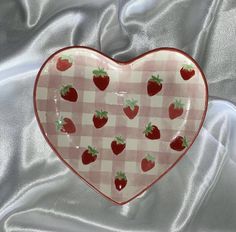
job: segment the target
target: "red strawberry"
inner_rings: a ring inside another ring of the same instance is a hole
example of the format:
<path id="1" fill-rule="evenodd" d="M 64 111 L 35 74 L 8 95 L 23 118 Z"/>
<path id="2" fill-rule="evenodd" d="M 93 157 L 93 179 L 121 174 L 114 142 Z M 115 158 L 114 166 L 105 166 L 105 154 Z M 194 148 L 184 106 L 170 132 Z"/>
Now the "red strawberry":
<path id="1" fill-rule="evenodd" d="M 138 101 L 133 99 L 131 100 L 126 100 L 125 105 L 125 107 L 123 109 L 124 112 L 129 119 L 133 119 L 137 114 L 139 110 L 139 106 L 137 104 Z"/>
<path id="2" fill-rule="evenodd" d="M 86 165 L 93 162 L 97 159 L 98 151 L 94 148 L 90 146 L 88 146 L 88 149 L 83 152 L 82 157 L 82 162 L 85 166 Z"/>
<path id="3" fill-rule="evenodd" d="M 194 76 L 195 75 L 195 71 L 193 66 L 191 65 L 183 65 L 183 66 L 180 71 L 180 73 L 182 77 L 184 80 L 188 80 Z"/>
<path id="4" fill-rule="evenodd" d="M 60 90 L 61 97 L 66 100 L 73 102 L 76 102 L 78 98 L 78 96 L 77 91 L 71 86 L 73 85 L 65 85 L 67 86 L 63 86 Z"/>
<path id="5" fill-rule="evenodd" d="M 157 126 L 151 124 L 151 123 L 150 121 L 146 127 L 144 132 L 146 137 L 152 140 L 159 139 L 160 137 L 160 132 Z"/>
<path id="6" fill-rule="evenodd" d="M 97 87 L 98 88 L 103 91 L 104 90 L 106 89 L 109 83 L 110 79 L 106 71 L 103 70 L 105 69 L 98 68 L 98 69 L 93 71 L 94 77 L 93 75 L 93 79 L 94 83 Z"/>
<path id="7" fill-rule="evenodd" d="M 57 62 L 56 66 L 59 71 L 66 71 L 68 69 L 72 66 L 72 60 L 70 56 L 69 56 L 64 55 L 60 57 L 57 61 Z"/>
<path id="8" fill-rule="evenodd" d="M 173 150 L 180 151 L 181 151 L 188 147 L 188 142 L 186 137 L 178 136 L 172 140 L 170 144 L 170 146 Z"/>
<path id="9" fill-rule="evenodd" d="M 121 172 L 118 172 L 116 173 L 115 182 L 114 181 L 116 189 L 119 191 L 120 191 L 125 187 L 127 183 L 127 179 L 125 173 L 124 173 L 120 171 Z"/>
<path id="10" fill-rule="evenodd" d="M 155 158 L 152 156 L 148 154 L 145 158 L 142 159 L 141 164 L 141 169 L 144 171 L 142 172 L 146 172 L 152 169 L 155 165 Z"/>
<path id="11" fill-rule="evenodd" d="M 108 112 L 102 110 L 100 111 L 94 111 L 96 112 L 93 117 L 93 121 L 94 125 L 96 128 L 100 128 L 104 126 L 107 123 L 108 119 L 108 115 L 107 117 Z"/>
<path id="12" fill-rule="evenodd" d="M 180 101 L 182 100 L 177 100 L 176 98 L 175 102 L 170 104 L 169 109 L 169 115 L 170 119 L 174 119 L 182 115 L 183 113 L 183 108 L 184 104 Z"/>
<path id="13" fill-rule="evenodd" d="M 114 140 L 113 140 L 111 144 L 111 148 L 114 154 L 117 155 L 119 154 L 125 149 L 126 145 L 125 140 L 124 138 L 120 136 L 116 136 Z"/>
<path id="14" fill-rule="evenodd" d="M 162 87 L 162 83 L 160 83 L 164 80 L 160 79 L 159 75 L 156 76 L 152 75 L 152 76 L 148 81 L 147 87 L 147 91 L 149 96 L 152 96 L 156 94 L 161 91 Z"/>
<path id="15" fill-rule="evenodd" d="M 63 117 L 59 118 L 56 122 L 56 129 L 57 131 L 61 130 L 59 131 L 70 134 L 75 133 L 76 129 L 74 124 L 72 120 L 68 118 L 64 118 Z"/>

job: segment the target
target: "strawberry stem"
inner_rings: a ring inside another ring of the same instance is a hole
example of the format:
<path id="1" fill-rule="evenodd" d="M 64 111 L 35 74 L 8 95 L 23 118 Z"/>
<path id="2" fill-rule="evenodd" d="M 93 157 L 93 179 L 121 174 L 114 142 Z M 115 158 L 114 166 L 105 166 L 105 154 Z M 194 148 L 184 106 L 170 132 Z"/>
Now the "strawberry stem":
<path id="1" fill-rule="evenodd" d="M 186 149 L 189 145 L 189 143 L 186 137 L 183 137 L 183 142 L 182 144 Z"/>
<path id="2" fill-rule="evenodd" d="M 107 76 L 107 72 L 103 69 L 105 68 L 99 68 L 95 70 L 93 70 L 93 75 L 94 73 L 95 77 L 101 77 L 99 76 L 103 77 Z"/>
<path id="3" fill-rule="evenodd" d="M 155 158 L 149 154 L 147 154 L 146 158 L 149 162 L 150 161 L 154 162 L 155 160 Z"/>
<path id="4" fill-rule="evenodd" d="M 121 171 L 118 171 L 116 174 L 115 180 L 116 179 L 123 180 L 127 180 L 125 173 Z"/>
<path id="5" fill-rule="evenodd" d="M 126 106 L 130 107 L 131 110 L 134 110 L 135 109 L 135 105 L 136 106 L 138 101 L 133 99 L 127 99 L 125 102 L 125 106 L 128 107 Z"/>
<path id="6" fill-rule="evenodd" d="M 93 156 L 97 156 L 98 152 L 95 147 L 88 146 L 88 150 L 89 154 L 91 154 Z"/>
<path id="7" fill-rule="evenodd" d="M 150 81 L 154 81 L 155 82 L 159 85 L 161 84 L 163 80 L 159 77 L 159 75 L 156 76 L 152 75 Z"/>
<path id="8" fill-rule="evenodd" d="M 56 120 L 55 122 L 56 130 L 58 131 L 62 129 L 60 128 L 62 128 L 64 124 L 64 120 L 62 116 Z"/>
<path id="9" fill-rule="evenodd" d="M 118 144 L 125 144 L 126 143 L 124 138 L 121 136 L 117 136 L 116 135 L 115 140 L 117 143 Z"/>
<path id="10" fill-rule="evenodd" d="M 68 85 L 63 85 L 60 90 L 61 95 L 64 96 L 69 92 L 70 88 L 72 88 L 72 85 L 70 84 Z"/>
<path id="11" fill-rule="evenodd" d="M 142 132 L 146 134 L 144 135 L 150 134 L 148 133 L 152 132 L 153 127 L 151 122 L 149 122 L 146 127 L 144 132 Z"/>
<path id="12" fill-rule="evenodd" d="M 96 111 L 96 117 L 99 117 L 100 119 L 104 118 L 108 118 L 108 112 L 107 111 L 99 110 L 101 111 L 96 110 L 95 113 Z"/>
<path id="13" fill-rule="evenodd" d="M 185 106 L 184 105 L 181 101 L 182 100 L 179 100 L 175 99 L 174 105 L 174 109 L 181 109 Z"/>
<path id="14" fill-rule="evenodd" d="M 184 66 L 183 64 L 183 69 L 188 71 L 192 71 L 194 69 L 193 65 L 185 64 Z"/>
<path id="15" fill-rule="evenodd" d="M 71 62 L 72 64 L 72 57 L 69 55 L 63 55 L 59 58 L 61 58 L 61 60 L 68 60 L 70 64 Z"/>

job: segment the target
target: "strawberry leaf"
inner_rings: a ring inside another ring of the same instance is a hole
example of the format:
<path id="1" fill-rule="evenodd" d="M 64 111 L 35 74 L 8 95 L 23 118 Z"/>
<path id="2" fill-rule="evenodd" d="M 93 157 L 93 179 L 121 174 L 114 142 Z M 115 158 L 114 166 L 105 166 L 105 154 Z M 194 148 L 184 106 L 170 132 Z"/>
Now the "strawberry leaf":
<path id="1" fill-rule="evenodd" d="M 152 132 L 153 128 L 152 124 L 150 123 L 152 122 L 149 122 L 146 127 L 144 132 L 142 132 L 146 134 L 144 135 L 146 135 Z"/>
<path id="2" fill-rule="evenodd" d="M 159 77 L 159 75 L 156 76 L 152 75 L 150 81 L 154 81 L 155 82 L 159 85 L 162 85 L 160 84 L 164 81 Z"/>
<path id="3" fill-rule="evenodd" d="M 117 136 L 116 135 L 115 140 L 117 143 L 118 144 L 125 144 L 126 143 L 124 138 L 121 136 Z"/>
<path id="4" fill-rule="evenodd" d="M 64 120 L 63 117 L 58 118 L 55 122 L 56 130 L 59 131 L 60 131 L 64 124 Z"/>
<path id="5" fill-rule="evenodd" d="M 103 77 L 108 76 L 107 72 L 102 68 L 97 68 L 99 69 L 93 70 L 93 75 L 94 73 L 95 77 Z"/>
<path id="6" fill-rule="evenodd" d="M 126 176 L 124 172 L 119 171 L 119 172 L 116 173 L 116 175 L 115 179 L 123 180 L 127 180 Z"/>
<path id="7" fill-rule="evenodd" d="M 193 65 L 185 64 L 184 66 L 183 64 L 183 69 L 188 71 L 192 71 L 194 69 Z"/>
<path id="8" fill-rule="evenodd" d="M 183 137 L 183 142 L 182 144 L 186 149 L 189 145 L 189 143 L 186 137 Z"/>
<path id="9" fill-rule="evenodd" d="M 107 111 L 99 110 L 101 111 L 96 110 L 95 113 L 96 113 L 96 117 L 99 117 L 100 119 L 104 118 L 108 118 L 108 112 Z"/>
<path id="10" fill-rule="evenodd" d="M 64 96 L 69 92 L 70 88 L 72 88 L 72 85 L 68 84 L 70 85 L 63 85 L 60 90 L 61 95 Z"/>
<path id="11" fill-rule="evenodd" d="M 135 109 L 135 105 L 136 106 L 138 101 L 133 99 L 127 99 L 125 102 L 125 106 L 127 107 L 131 107 L 129 108 L 133 111 Z"/>
<path id="12" fill-rule="evenodd" d="M 146 158 L 148 161 L 155 162 L 155 158 L 149 154 L 147 154 Z"/>
<path id="13" fill-rule="evenodd" d="M 97 156 L 98 152 L 95 147 L 88 146 L 88 150 L 89 154 L 91 154 L 93 156 Z"/>
<path id="14" fill-rule="evenodd" d="M 68 60 L 70 64 L 71 63 L 73 62 L 73 61 L 71 56 L 69 55 L 63 55 L 59 58 L 62 60 Z"/>
<path id="15" fill-rule="evenodd" d="M 179 100 L 175 99 L 174 105 L 174 109 L 183 109 L 184 105 L 181 101 L 182 100 Z"/>

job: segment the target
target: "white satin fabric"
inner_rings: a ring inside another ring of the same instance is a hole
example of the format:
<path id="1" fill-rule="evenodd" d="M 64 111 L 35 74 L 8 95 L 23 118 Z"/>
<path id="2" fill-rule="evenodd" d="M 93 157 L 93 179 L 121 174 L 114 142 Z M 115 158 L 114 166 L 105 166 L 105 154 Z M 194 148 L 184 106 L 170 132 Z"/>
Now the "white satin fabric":
<path id="1" fill-rule="evenodd" d="M 236 101 L 236 48 L 235 44 L 236 6 L 235 1 L 201 0 L 197 1 L 191 0 L 178 1 L 174 0 L 123 0 L 115 1 L 101 0 L 97 1 L 87 0 L 49 0 L 36 1 L 28 0 L 0 0 L 0 174 L 0 232 L 37 232 L 120 231 L 181 232 L 236 232 L 236 164 L 236 109 L 235 105 Z M 138 198 L 123 206 L 116 206 L 98 194 L 84 183 L 63 164 L 52 151 L 41 134 L 34 115 L 32 98 L 33 86 L 36 74 L 45 59 L 58 49 L 69 45 L 84 45 L 93 47 L 118 60 L 127 60 L 151 49 L 163 46 L 171 46 L 184 50 L 198 61 L 206 75 L 209 86 L 210 101 L 205 123 L 196 141 L 187 154 L 176 167 L 151 188 Z M 220 97 L 225 100 L 215 100 Z"/>

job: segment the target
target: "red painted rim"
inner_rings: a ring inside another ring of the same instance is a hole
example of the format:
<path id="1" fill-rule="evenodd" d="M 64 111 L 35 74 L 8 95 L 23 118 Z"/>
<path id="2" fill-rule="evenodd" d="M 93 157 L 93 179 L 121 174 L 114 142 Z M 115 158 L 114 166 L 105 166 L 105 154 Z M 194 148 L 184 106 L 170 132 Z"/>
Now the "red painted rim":
<path id="1" fill-rule="evenodd" d="M 175 48 L 169 47 L 167 47 L 157 48 L 144 53 L 128 61 L 118 61 L 95 49 L 89 47 L 83 46 L 69 46 L 61 49 L 57 51 L 47 58 L 48 59 L 44 62 L 39 71 L 36 78 L 33 91 L 33 99 L 34 111 L 38 124 L 43 135 L 48 144 L 65 165 L 68 167 L 76 174 L 85 182 L 96 191 L 100 193 L 103 196 L 116 204 L 120 205 L 124 205 L 143 193 L 158 181 L 174 167 L 185 155 L 196 139 L 203 125 L 206 115 L 208 104 L 208 87 L 206 78 L 202 70 L 196 61 L 189 55 L 181 50 Z M 39 119 L 38 112 L 36 104 L 36 94 L 37 84 L 41 73 L 43 69 L 50 59 L 56 55 L 57 54 L 65 50 L 71 49 L 73 48 L 81 48 L 93 51 L 109 59 L 118 64 L 122 65 L 126 65 L 131 63 L 149 54 L 163 50 L 168 51 L 174 51 L 179 53 L 185 56 L 193 62 L 199 70 L 203 78 L 205 85 L 206 94 L 205 103 L 205 109 L 201 119 L 201 124 L 200 122 L 199 128 L 192 141 L 188 148 L 185 151 L 173 164 L 154 181 L 144 189 L 134 196 L 128 200 L 123 202 L 118 202 L 112 199 L 108 196 L 101 192 L 84 178 L 72 167 L 66 162 L 58 152 L 57 150 L 51 143 L 47 137 L 41 123 Z"/>

